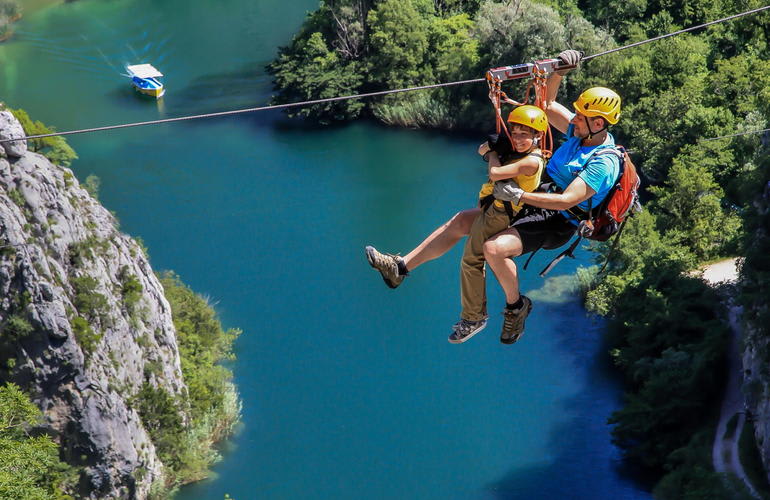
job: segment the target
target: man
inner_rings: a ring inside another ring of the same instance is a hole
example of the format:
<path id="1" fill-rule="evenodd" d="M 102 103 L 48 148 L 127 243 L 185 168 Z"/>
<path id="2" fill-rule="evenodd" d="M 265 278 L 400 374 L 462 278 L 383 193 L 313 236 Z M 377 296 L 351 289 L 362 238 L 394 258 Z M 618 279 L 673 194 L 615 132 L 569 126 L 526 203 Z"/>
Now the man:
<path id="1" fill-rule="evenodd" d="M 593 207 L 598 207 L 617 180 L 619 173 L 619 159 L 615 154 L 595 155 L 597 148 L 614 147 L 614 138 L 606 129 L 619 121 L 621 100 L 614 91 L 601 87 L 589 88 L 573 103 L 574 113 L 555 101 L 559 86 L 566 71 L 551 73 L 547 81 L 546 113 L 550 124 L 566 135 L 567 141 L 555 151 L 546 168 L 547 173 L 557 187 L 556 192 L 526 192 L 512 184 L 496 183 L 495 198 L 528 205 L 510 228 L 489 239 L 484 245 L 485 258 L 497 277 L 507 296 L 501 340 L 505 343 L 515 343 L 523 333 L 525 321 L 532 308 L 532 300 L 520 294 L 516 264 L 511 258 L 543 248 L 552 249 L 566 244 L 574 234 L 581 218 Z M 559 58 L 570 65 L 576 65 L 580 60 L 581 54 L 573 49 L 560 53 Z"/>

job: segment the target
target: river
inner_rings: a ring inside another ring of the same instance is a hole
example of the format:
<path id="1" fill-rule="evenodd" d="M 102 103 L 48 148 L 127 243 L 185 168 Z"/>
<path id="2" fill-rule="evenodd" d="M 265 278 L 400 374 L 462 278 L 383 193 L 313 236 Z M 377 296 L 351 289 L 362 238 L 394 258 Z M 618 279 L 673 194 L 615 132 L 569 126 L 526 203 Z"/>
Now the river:
<path id="1" fill-rule="evenodd" d="M 491 326 L 464 345 L 451 345 L 445 340 L 459 313 L 459 249 L 417 270 L 398 290 L 388 290 L 364 260 L 363 246 L 371 243 L 384 250 L 405 252 L 456 210 L 472 205 L 485 171 L 474 150 L 479 140 L 432 132 L 391 129 L 364 122 L 318 129 L 268 113 L 71 136 L 69 141 L 81 157 L 72 166 L 80 180 L 93 173 L 101 179 L 100 201 L 119 216 L 122 230 L 145 241 L 155 270 L 172 269 L 216 306 L 225 325 L 243 328 L 233 369 L 243 400 L 243 425 L 222 448 L 223 457 L 211 479 L 182 488 L 176 499 L 269 498 L 643 499 L 651 496 L 624 474 L 619 452 L 611 443 L 606 418 L 620 405 L 621 389 L 602 351 L 602 321 L 586 316 L 575 297 L 548 286 L 536 274 L 550 256 L 540 254 L 522 277 L 522 289 L 536 299 L 523 339 L 512 347 L 498 343 L 502 296 L 495 282 L 490 284 Z M 263 0 L 81 0 L 35 8 L 16 27 L 16 37 L 0 46 L 0 100 L 60 130 L 66 130 L 263 105 L 272 89 L 264 67 L 318 2 Z M 154 63 L 166 76 L 167 95 L 159 102 L 138 97 L 120 74 L 124 63 Z M 568 276 L 591 256 L 580 251 L 577 261 L 561 262 L 554 275 Z"/>

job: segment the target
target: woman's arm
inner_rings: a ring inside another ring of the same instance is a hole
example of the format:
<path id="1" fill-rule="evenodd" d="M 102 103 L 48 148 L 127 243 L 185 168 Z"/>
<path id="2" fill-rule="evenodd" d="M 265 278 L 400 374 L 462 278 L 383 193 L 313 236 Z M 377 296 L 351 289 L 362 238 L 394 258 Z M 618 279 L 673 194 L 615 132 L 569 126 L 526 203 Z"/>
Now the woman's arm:
<path id="1" fill-rule="evenodd" d="M 540 165 L 540 159 L 533 156 L 528 156 L 508 164 L 504 165 L 499 165 L 499 161 L 495 153 L 496 162 L 492 163 L 492 154 L 490 153 L 489 169 L 488 170 L 490 180 L 495 181 L 507 179 L 515 177 L 519 175 L 534 175 L 537 171 Z"/>

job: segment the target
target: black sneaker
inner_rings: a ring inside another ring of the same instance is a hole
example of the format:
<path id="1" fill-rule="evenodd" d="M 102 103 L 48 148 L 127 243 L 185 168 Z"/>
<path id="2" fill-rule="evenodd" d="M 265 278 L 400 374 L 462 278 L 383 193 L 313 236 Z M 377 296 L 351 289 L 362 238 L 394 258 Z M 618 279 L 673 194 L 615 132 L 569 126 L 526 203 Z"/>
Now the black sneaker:
<path id="1" fill-rule="evenodd" d="M 453 327 L 454 332 L 448 337 L 448 342 L 457 344 L 465 342 L 481 330 L 484 329 L 487 323 L 487 318 L 479 321 L 471 321 L 464 319 L 460 319 Z"/>
<path id="2" fill-rule="evenodd" d="M 398 264 L 400 257 L 390 254 L 378 252 L 373 246 L 366 246 L 365 251 L 367 259 L 370 265 L 380 273 L 387 286 L 391 288 L 395 288 L 399 286 L 406 276 L 399 274 Z"/>
<path id="3" fill-rule="evenodd" d="M 504 319 L 500 341 L 507 344 L 512 344 L 518 341 L 524 332 L 525 320 L 530 313 L 532 308 L 532 302 L 528 297 L 521 295 L 522 303 L 521 307 L 513 310 L 505 308 L 503 312 Z"/>

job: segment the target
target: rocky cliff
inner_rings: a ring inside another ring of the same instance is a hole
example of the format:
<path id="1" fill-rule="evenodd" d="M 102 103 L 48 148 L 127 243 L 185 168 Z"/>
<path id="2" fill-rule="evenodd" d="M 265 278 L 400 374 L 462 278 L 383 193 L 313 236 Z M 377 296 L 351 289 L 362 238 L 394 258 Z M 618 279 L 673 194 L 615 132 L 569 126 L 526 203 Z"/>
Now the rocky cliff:
<path id="1" fill-rule="evenodd" d="M 741 270 L 741 287 L 745 326 L 742 361 L 743 365 L 743 390 L 746 403 L 747 415 L 753 419 L 755 438 L 767 477 L 770 483 L 770 303 L 768 299 L 770 295 L 770 158 L 765 162 L 764 175 L 758 179 L 759 194 L 752 204 L 752 212 L 747 229 L 751 239 L 748 245 L 746 257 Z"/>
<path id="2" fill-rule="evenodd" d="M 13 381 L 28 391 L 47 417 L 44 427 L 60 444 L 65 461 L 83 467 L 78 494 L 86 498 L 146 498 L 152 483 L 163 478 L 163 465 L 135 407 L 136 398 L 142 387 L 161 389 L 173 397 L 186 395 L 170 307 L 140 245 L 118 230 L 115 218 L 80 185 L 70 170 L 50 163 L 44 156 L 27 150 L 25 142 L 0 143 L 0 382 Z M 24 136 L 21 127 L 9 111 L 0 112 L 0 139 Z"/>

